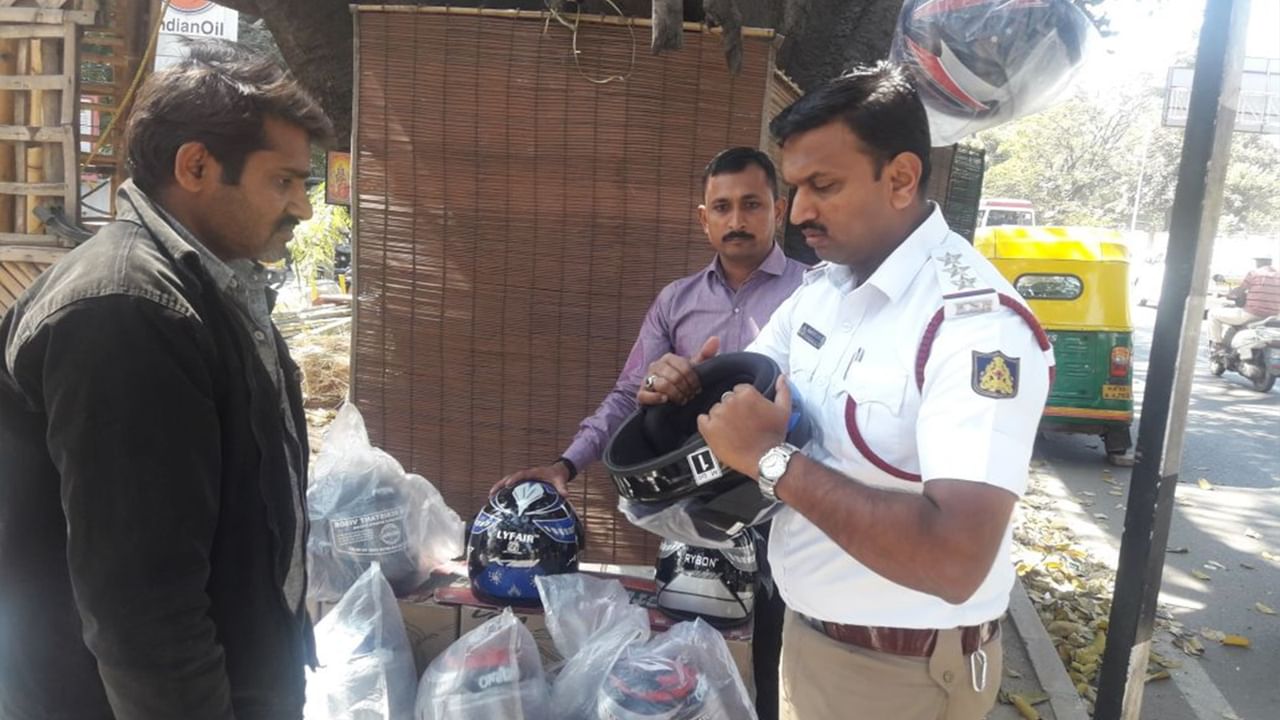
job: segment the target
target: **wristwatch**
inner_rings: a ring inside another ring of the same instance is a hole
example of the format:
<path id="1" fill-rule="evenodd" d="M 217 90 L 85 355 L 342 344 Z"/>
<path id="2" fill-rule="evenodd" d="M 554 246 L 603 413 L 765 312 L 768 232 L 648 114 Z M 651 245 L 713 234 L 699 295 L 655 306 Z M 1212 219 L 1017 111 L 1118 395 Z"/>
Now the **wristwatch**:
<path id="1" fill-rule="evenodd" d="M 792 455 L 799 451 L 797 447 L 788 443 L 782 443 L 766 452 L 759 461 L 758 466 L 759 475 L 757 479 L 760 491 L 768 500 L 777 501 L 776 486 L 786 471 Z"/>

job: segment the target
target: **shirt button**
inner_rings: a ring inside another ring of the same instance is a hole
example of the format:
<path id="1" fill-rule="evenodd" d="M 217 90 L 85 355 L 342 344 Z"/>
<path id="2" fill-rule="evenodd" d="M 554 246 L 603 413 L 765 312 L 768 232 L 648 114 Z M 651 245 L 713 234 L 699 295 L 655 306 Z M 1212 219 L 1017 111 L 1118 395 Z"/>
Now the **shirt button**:
<path id="1" fill-rule="evenodd" d="M 265 333 L 260 330 L 254 330 L 254 336 L 257 340 L 262 341 L 266 339 Z"/>
<path id="2" fill-rule="evenodd" d="M 733 310 L 734 314 L 737 314 L 741 312 L 741 308 L 735 307 Z"/>
<path id="3" fill-rule="evenodd" d="M 945 671 L 943 674 L 943 678 L 944 682 L 949 684 L 954 681 L 954 673 L 951 671 Z"/>

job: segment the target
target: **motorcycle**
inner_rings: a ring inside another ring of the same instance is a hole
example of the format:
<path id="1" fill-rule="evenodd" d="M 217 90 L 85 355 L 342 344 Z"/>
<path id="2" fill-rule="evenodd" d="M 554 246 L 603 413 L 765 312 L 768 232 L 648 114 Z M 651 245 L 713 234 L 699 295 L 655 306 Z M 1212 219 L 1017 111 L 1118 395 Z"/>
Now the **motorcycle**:
<path id="1" fill-rule="evenodd" d="M 1222 345 L 1213 348 L 1210 355 L 1210 370 L 1213 375 L 1221 377 L 1227 370 L 1239 373 L 1251 382 L 1253 389 L 1265 393 L 1271 390 L 1280 374 L 1280 314 L 1246 324 L 1227 334 Z"/>

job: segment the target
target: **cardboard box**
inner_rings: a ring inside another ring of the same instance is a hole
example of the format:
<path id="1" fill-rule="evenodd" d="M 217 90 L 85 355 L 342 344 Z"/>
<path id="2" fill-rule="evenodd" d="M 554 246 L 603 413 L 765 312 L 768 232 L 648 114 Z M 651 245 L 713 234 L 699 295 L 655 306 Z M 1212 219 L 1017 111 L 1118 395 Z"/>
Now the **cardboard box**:
<path id="1" fill-rule="evenodd" d="M 467 577 L 461 577 L 458 581 L 438 589 L 434 600 L 442 606 L 457 606 L 461 612 L 459 637 L 499 614 L 503 608 L 477 597 L 472 591 Z M 657 609 L 656 584 L 652 579 L 591 573 L 598 576 L 619 580 L 630 596 L 632 603 L 646 608 L 649 613 L 651 631 L 655 633 L 666 632 L 678 622 Z M 750 695 L 754 700 L 755 692 L 751 648 L 751 623 L 720 631 Z M 547 629 L 541 608 L 512 608 L 513 613 L 528 627 L 536 642 L 548 673 L 554 673 L 563 662 Z"/>
<path id="2" fill-rule="evenodd" d="M 460 607 L 439 604 L 435 597 L 437 589 L 462 581 L 466 581 L 465 568 L 455 565 L 449 565 L 439 569 L 419 588 L 407 596 L 399 599 L 399 607 L 414 654 L 415 666 L 420 678 L 432 661 L 449 647 L 460 635 Z"/>

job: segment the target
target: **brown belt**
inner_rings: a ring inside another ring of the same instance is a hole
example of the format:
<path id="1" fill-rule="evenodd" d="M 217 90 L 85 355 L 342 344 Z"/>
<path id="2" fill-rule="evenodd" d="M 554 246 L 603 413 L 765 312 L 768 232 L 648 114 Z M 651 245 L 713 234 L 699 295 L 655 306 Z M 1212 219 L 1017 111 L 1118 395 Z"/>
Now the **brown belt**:
<path id="1" fill-rule="evenodd" d="M 842 643 L 890 654 L 914 657 L 930 657 L 935 645 L 938 631 L 933 629 L 912 629 L 851 625 L 822 621 L 806 617 L 810 625 L 832 639 Z M 961 645 L 963 654 L 970 655 L 999 634 L 999 619 L 978 625 L 961 628 Z"/>

